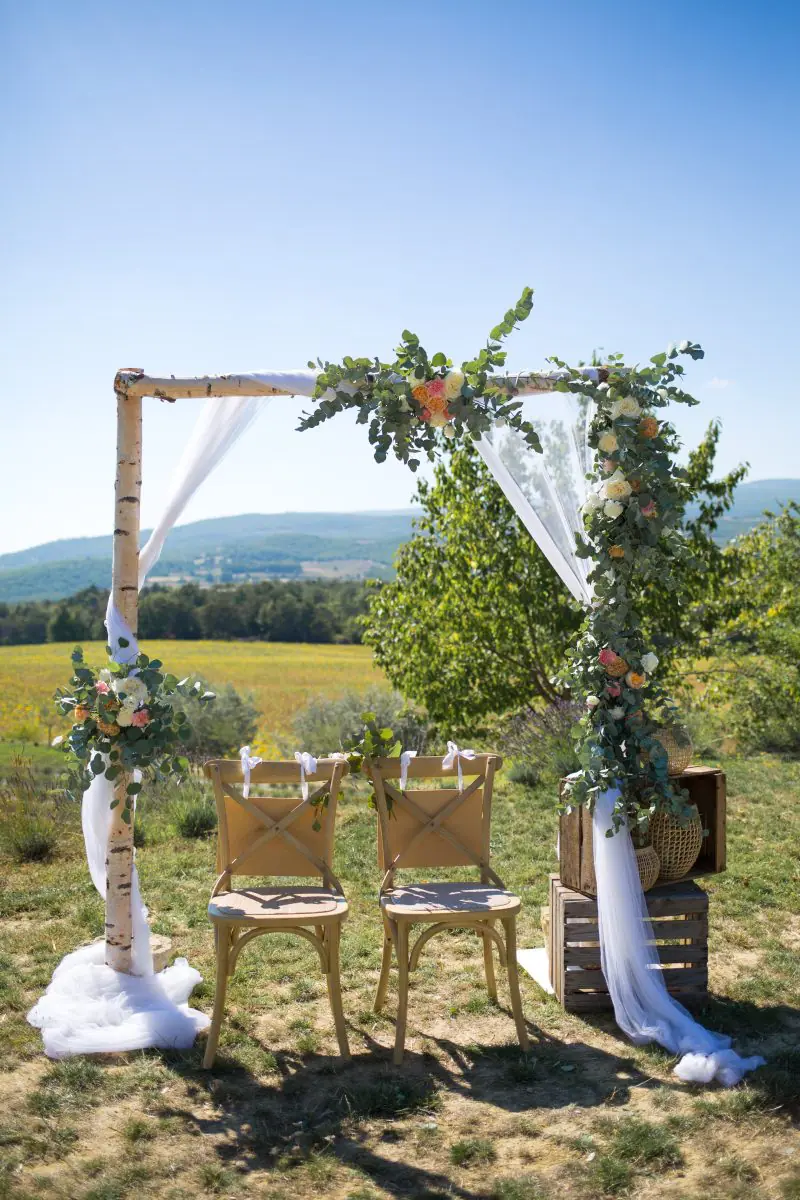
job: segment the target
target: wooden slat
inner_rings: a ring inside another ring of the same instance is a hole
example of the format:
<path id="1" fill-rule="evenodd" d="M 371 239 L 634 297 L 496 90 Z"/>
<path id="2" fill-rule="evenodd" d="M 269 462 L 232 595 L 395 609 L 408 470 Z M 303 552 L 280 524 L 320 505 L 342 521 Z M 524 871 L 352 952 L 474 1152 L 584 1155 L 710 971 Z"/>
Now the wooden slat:
<path id="1" fill-rule="evenodd" d="M 300 780 L 300 768 L 298 763 L 286 761 L 270 762 L 265 761 L 251 769 L 251 784 L 280 784 L 285 783 L 298 784 Z M 241 784 L 243 776 L 241 760 L 213 760 L 204 766 L 204 772 L 209 777 L 212 768 L 217 768 L 220 780 L 225 783 L 234 784 Z M 317 759 L 317 772 L 305 775 L 308 783 L 321 783 L 330 780 L 338 765 L 341 774 L 347 774 L 349 768 L 347 764 L 335 759 Z"/>
<path id="2" fill-rule="evenodd" d="M 408 778 L 449 778 L 458 776 L 458 765 L 445 769 L 442 765 L 442 758 L 437 756 L 418 756 L 410 760 L 408 768 Z M 490 765 L 497 771 L 502 765 L 503 759 L 497 754 L 476 755 L 474 759 L 460 759 L 462 777 L 466 778 L 478 775 L 485 775 Z M 401 766 L 399 757 L 386 758 L 381 757 L 372 760 L 375 768 L 380 772 L 384 779 L 399 779 L 401 774 Z"/>
<path id="3" fill-rule="evenodd" d="M 708 957 L 708 950 L 706 945 L 692 943 L 687 945 L 665 945 L 657 947 L 661 963 L 706 962 Z M 587 947 L 566 945 L 564 949 L 564 963 L 568 966 L 579 965 L 577 966 L 591 967 L 600 963 L 600 952 L 599 947 Z"/>
<path id="4" fill-rule="evenodd" d="M 655 940 L 696 939 L 707 937 L 708 929 L 707 921 L 698 919 L 670 923 L 656 921 L 652 923 Z M 599 925 L 595 922 L 580 923 L 567 921 L 564 928 L 564 943 L 569 944 L 599 941 Z"/>
<path id="5" fill-rule="evenodd" d="M 695 987 L 707 983 L 708 972 L 706 967 L 690 967 L 673 966 L 662 969 L 662 974 L 665 984 L 670 991 L 677 987 Z M 567 970 L 564 975 L 565 991 L 572 992 L 589 988 L 604 991 L 608 990 L 602 970 L 582 969 L 577 971 Z"/>
<path id="6" fill-rule="evenodd" d="M 580 890 L 595 895 L 597 890 L 597 883 L 594 866 L 593 845 L 593 818 L 587 807 L 581 806 L 580 810 Z"/>

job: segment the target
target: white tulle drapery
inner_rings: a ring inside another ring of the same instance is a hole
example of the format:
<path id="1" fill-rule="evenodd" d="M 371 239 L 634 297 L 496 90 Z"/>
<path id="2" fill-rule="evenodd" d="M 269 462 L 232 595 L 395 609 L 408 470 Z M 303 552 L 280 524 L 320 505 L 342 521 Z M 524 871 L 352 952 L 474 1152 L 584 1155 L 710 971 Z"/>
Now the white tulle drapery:
<path id="1" fill-rule="evenodd" d="M 587 578 L 592 565 L 590 560 L 578 558 L 575 551 L 575 535 L 582 531 L 580 510 L 587 493 L 586 475 L 590 466 L 587 438 L 589 412 L 587 404 L 573 393 L 549 392 L 522 397 L 521 414 L 536 427 L 542 446 L 542 454 L 532 451 L 521 434 L 508 426 L 495 429 L 476 443 L 477 449 L 519 517 L 575 599 L 586 605 L 591 603 L 591 590 Z"/>
<path id="2" fill-rule="evenodd" d="M 704 1029 L 668 993 L 660 970 L 630 835 L 626 829 L 607 837 L 616 793 L 606 792 L 594 805 L 593 836 L 602 964 L 618 1025 L 635 1043 L 657 1042 L 681 1058 L 674 1071 L 685 1081 L 710 1082 L 713 1078 L 728 1086 L 738 1083 L 744 1073 L 764 1063 L 760 1057 L 742 1058 L 730 1049 L 730 1039 Z M 587 608 L 593 601 L 588 577 L 593 562 L 577 556 L 575 535 L 582 531 L 581 509 L 589 489 L 587 475 L 592 465 L 587 435 L 592 412 L 580 395 L 552 392 L 524 397 L 521 413 L 536 427 L 544 453 L 532 452 L 521 435 L 508 427 L 497 428 L 477 442 L 477 449 L 515 511 L 571 594 Z"/>
<path id="3" fill-rule="evenodd" d="M 66 956 L 56 969 L 45 994 L 28 1014 L 29 1023 L 41 1029 L 46 1054 L 55 1058 L 84 1053 L 125 1051 L 150 1047 L 187 1048 L 193 1044 L 197 1032 L 209 1026 L 209 1017 L 188 1007 L 188 998 L 202 976 L 181 957 L 163 971 L 154 974 L 146 910 L 141 895 L 135 863 L 132 875 L 132 975 L 120 974 L 104 963 L 104 942 L 93 943 Z M 139 588 L 160 555 L 166 536 L 196 491 L 271 399 L 248 396 L 207 400 L 177 467 L 167 505 L 140 557 Z M 90 875 L 99 893 L 105 900 L 107 851 L 111 820 L 113 784 L 102 775 L 95 778 L 82 799 L 82 824 Z M 132 663 L 139 652 L 136 640 L 118 609 L 110 599 L 106 620 L 109 643 L 116 661 Z M 257 377 L 280 389 L 296 386 L 297 394 L 313 394 L 314 372 L 261 374 Z"/>
<path id="4" fill-rule="evenodd" d="M 633 1042 L 641 1044 L 655 1041 L 680 1058 L 674 1073 L 687 1082 L 707 1083 L 715 1079 L 726 1087 L 737 1084 L 745 1073 L 766 1062 L 759 1056 L 743 1058 L 731 1049 L 731 1038 L 706 1030 L 668 993 L 664 983 L 629 831 L 625 826 L 613 833 L 612 813 L 620 791 L 612 789 L 600 795 L 595 806 L 593 829 L 594 862 L 598 888 L 599 931 L 603 972 L 613 1001 L 616 1021 Z"/>

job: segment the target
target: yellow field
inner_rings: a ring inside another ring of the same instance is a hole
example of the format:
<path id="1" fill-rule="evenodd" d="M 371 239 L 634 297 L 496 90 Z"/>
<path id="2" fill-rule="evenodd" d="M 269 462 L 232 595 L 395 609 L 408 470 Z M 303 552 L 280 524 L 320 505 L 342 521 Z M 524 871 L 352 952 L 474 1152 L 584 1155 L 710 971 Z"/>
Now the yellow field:
<path id="1" fill-rule="evenodd" d="M 293 713 L 315 694 L 337 695 L 350 688 L 361 688 L 383 681 L 382 673 L 374 666 L 369 648 L 355 645 L 320 645 L 206 641 L 155 641 L 142 644 L 145 652 L 164 661 L 166 668 L 178 676 L 199 675 L 216 687 L 230 682 L 240 691 L 252 693 L 261 715 L 257 749 L 274 750 L 274 735 L 287 733 Z M 63 728 L 50 700 L 56 687 L 69 681 L 71 644 L 0 647 L 0 738 L 45 743 Z M 103 643 L 89 643 L 83 648 L 88 661 L 101 665 L 105 659 Z"/>

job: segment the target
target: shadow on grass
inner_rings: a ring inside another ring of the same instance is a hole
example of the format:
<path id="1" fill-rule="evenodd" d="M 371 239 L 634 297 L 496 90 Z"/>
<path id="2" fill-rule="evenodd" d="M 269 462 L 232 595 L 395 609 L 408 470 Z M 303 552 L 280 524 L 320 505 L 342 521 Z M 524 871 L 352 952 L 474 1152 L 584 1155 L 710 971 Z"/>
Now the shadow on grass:
<path id="1" fill-rule="evenodd" d="M 458 1197 L 462 1200 L 490 1200 L 491 1192 L 454 1184 L 451 1173 L 422 1165 L 415 1143 L 420 1131 L 438 1129 L 437 1118 L 444 1096 L 475 1100 L 509 1113 L 524 1114 L 576 1105 L 588 1107 L 627 1103 L 632 1086 L 663 1087 L 661 1081 L 649 1080 L 626 1055 L 613 1055 L 593 1047 L 563 1044 L 536 1029 L 529 1055 L 512 1045 L 459 1045 L 447 1039 L 430 1039 L 442 1055 L 407 1052 L 403 1066 L 392 1066 L 391 1052 L 360 1031 L 367 1048 L 346 1065 L 327 1056 L 274 1053 L 275 1081 L 264 1081 L 221 1051 L 213 1073 L 200 1070 L 201 1047 L 187 1055 L 160 1054 L 162 1063 L 215 1105 L 216 1116 L 207 1118 L 187 1109 L 163 1107 L 158 1115 L 180 1118 L 190 1130 L 217 1138 L 219 1158 L 243 1171 L 279 1169 L 287 1172 L 322 1155 L 364 1173 L 378 1186 L 398 1197 Z M 394 1146 L 391 1155 L 381 1156 L 381 1143 Z M 408 1144 L 407 1154 L 398 1153 L 398 1143 Z"/>

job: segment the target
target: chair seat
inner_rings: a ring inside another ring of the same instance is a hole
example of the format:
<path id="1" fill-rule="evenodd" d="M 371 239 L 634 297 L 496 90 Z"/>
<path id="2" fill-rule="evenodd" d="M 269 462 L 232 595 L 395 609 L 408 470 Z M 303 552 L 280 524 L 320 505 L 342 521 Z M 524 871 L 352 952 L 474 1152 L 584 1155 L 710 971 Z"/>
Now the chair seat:
<path id="1" fill-rule="evenodd" d="M 519 911 L 521 904 L 520 898 L 508 891 L 489 885 L 474 883 L 438 883 L 434 882 L 398 887 L 386 892 L 381 898 L 381 907 L 385 914 L 392 919 L 403 918 L 415 920 L 425 920 L 429 918 L 440 918 L 449 914 L 509 916 Z"/>
<path id="2" fill-rule="evenodd" d="M 348 911 L 348 904 L 344 897 L 324 887 L 301 886 L 282 888 L 271 887 L 243 889 L 219 893 L 209 902 L 208 913 L 211 920 L 247 923 L 257 923 L 261 921 L 281 921 L 314 924 L 344 918 Z"/>

